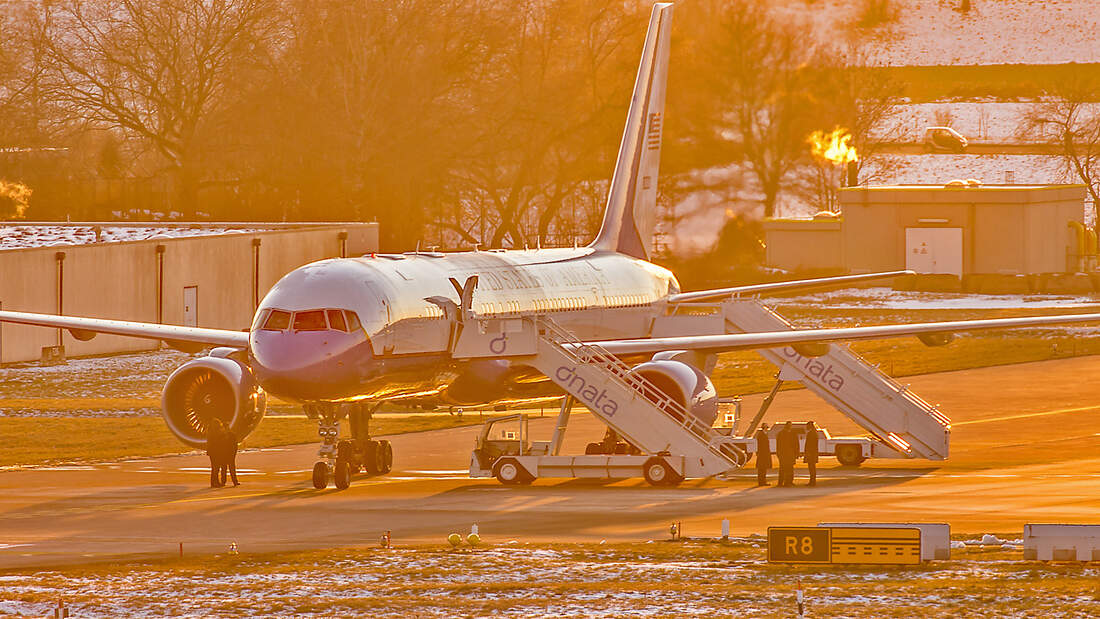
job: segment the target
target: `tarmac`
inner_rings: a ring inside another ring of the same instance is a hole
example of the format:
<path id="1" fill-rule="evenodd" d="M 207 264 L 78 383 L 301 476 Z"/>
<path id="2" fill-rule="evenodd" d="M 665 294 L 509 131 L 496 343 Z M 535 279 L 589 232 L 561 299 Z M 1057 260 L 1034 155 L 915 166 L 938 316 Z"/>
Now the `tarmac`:
<path id="1" fill-rule="evenodd" d="M 206 457 L 195 454 L 82 465 L 43 467 L 0 472 L 0 570 L 136 558 L 168 558 L 183 553 L 224 553 L 233 541 L 241 552 L 271 552 L 377 544 L 382 533 L 389 530 L 394 544 L 441 543 L 450 532 L 466 533 L 476 523 L 485 542 L 642 541 L 667 538 L 669 523 L 679 521 L 685 536 L 719 536 L 723 518 L 729 518 L 733 535 L 763 533 L 768 526 L 812 525 L 824 521 L 948 522 L 954 533 L 1019 535 L 1025 522 L 1100 523 L 1100 380 L 1100 356 L 1096 356 L 969 370 L 900 379 L 953 419 L 952 454 L 946 462 L 873 460 L 856 469 L 839 467 L 831 458 L 823 459 L 817 488 L 805 487 L 805 468 L 800 465 L 795 488 L 756 487 L 754 469 L 744 469 L 728 479 L 689 480 L 677 488 L 652 488 L 640 479 L 601 481 L 542 479 L 527 487 L 504 487 L 493 479 L 469 479 L 467 469 L 478 426 L 391 436 L 395 454 L 394 472 L 384 477 L 357 476 L 348 490 L 314 490 L 309 479 L 317 445 L 245 451 L 238 457 L 240 488 L 209 489 Z M 859 434 L 857 427 L 805 390 L 782 391 L 764 421 L 814 420 L 836 435 Z M 602 427 L 592 415 L 574 415 L 563 453 L 583 453 L 584 443 L 602 437 Z M 531 423 L 535 439 L 550 436 L 554 414 Z M 743 418 L 751 418 L 763 396 L 746 397 Z"/>

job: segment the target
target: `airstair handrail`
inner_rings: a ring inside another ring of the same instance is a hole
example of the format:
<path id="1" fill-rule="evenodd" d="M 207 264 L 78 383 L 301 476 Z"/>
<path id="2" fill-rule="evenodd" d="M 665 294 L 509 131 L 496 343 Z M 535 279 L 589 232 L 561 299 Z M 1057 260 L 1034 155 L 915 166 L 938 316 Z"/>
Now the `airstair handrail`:
<path id="1" fill-rule="evenodd" d="M 652 381 L 632 371 L 628 365 L 598 345 L 585 343 L 544 315 L 538 322 L 543 328 L 539 330 L 541 336 L 546 338 L 577 363 L 598 365 L 605 370 L 612 379 L 640 396 L 699 440 L 711 451 L 723 458 L 740 466 L 748 459 L 743 451 L 735 445 L 728 445 L 714 439 L 721 436 L 689 412 L 683 405 L 660 390 Z"/>

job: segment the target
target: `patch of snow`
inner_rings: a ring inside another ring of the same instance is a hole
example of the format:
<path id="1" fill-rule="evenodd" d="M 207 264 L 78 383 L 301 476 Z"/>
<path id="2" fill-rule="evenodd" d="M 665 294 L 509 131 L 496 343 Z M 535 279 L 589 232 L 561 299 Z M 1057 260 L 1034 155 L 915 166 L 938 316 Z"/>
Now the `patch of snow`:
<path id="1" fill-rule="evenodd" d="M 898 20 L 863 31 L 854 26 L 864 3 L 847 0 L 827 0 L 814 2 L 786 2 L 783 7 L 794 19 L 809 23 L 819 39 L 866 42 L 866 56 L 875 63 L 895 66 L 922 65 L 1050 64 L 1100 62 L 1100 52 L 1095 44 L 1095 32 L 1100 30 L 1100 14 L 1092 0 L 975 0 L 967 13 L 958 12 L 959 0 L 897 0 Z"/>
<path id="2" fill-rule="evenodd" d="M 994 295 L 897 291 L 887 287 L 864 288 L 822 292 L 776 300 L 770 304 L 779 306 L 790 305 L 819 306 L 834 309 L 884 309 L 907 310 L 943 309 L 1017 309 L 1076 308 L 1094 310 L 1100 306 L 1100 299 L 1094 296 L 1054 295 Z"/>
<path id="3" fill-rule="evenodd" d="M 0 226 L 0 250 L 21 249 L 40 247 L 79 245 L 93 244 L 97 242 L 95 227 L 90 226 L 30 225 L 6 223 Z M 168 227 L 128 226 L 120 224 L 116 226 L 101 226 L 98 242 L 102 243 L 219 235 L 234 233 L 251 233 L 263 231 L 263 228 L 249 229 L 231 229 L 217 226 L 183 227 Z"/>

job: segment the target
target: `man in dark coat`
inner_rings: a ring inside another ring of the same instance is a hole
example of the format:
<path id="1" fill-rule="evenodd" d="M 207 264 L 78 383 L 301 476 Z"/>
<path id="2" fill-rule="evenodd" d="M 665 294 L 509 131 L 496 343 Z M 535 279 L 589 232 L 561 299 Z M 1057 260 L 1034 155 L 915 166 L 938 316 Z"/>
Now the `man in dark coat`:
<path id="1" fill-rule="evenodd" d="M 767 424 L 762 424 L 753 436 L 756 443 L 756 466 L 758 482 L 758 486 L 768 486 L 767 477 L 768 472 L 772 465 L 771 447 Z"/>
<path id="2" fill-rule="evenodd" d="M 776 454 L 779 465 L 779 487 L 793 487 L 794 467 L 799 452 L 797 435 L 788 420 L 776 438 Z"/>
<path id="3" fill-rule="evenodd" d="M 227 471 L 234 486 L 240 486 L 237 476 L 235 460 L 238 452 L 238 439 L 234 432 L 229 428 L 225 428 L 221 440 L 221 467 L 219 473 L 219 480 L 222 487 L 227 483 Z"/>
<path id="4" fill-rule="evenodd" d="M 225 428 L 223 423 L 218 418 L 212 418 L 206 429 L 206 451 L 210 461 L 210 484 L 212 488 L 220 487 L 224 486 L 225 482 L 222 472 L 222 465 L 224 453 L 224 440 Z"/>
<path id="5" fill-rule="evenodd" d="M 806 435 L 804 447 L 804 460 L 807 465 L 809 474 L 809 486 L 816 486 L 816 477 L 817 479 L 816 467 L 819 455 L 819 435 L 813 421 L 809 421 L 806 425 Z"/>

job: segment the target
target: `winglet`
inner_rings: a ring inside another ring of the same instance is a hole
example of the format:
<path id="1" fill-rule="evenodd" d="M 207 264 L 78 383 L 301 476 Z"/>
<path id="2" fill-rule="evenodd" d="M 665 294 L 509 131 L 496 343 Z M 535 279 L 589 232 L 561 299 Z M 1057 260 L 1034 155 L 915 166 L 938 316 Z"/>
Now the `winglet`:
<path id="1" fill-rule="evenodd" d="M 657 183 L 669 56 L 672 3 L 657 3 L 653 8 L 622 140 L 608 195 L 604 218 L 599 234 L 590 245 L 594 249 L 617 252 L 646 260 L 650 259 L 656 218 Z"/>

